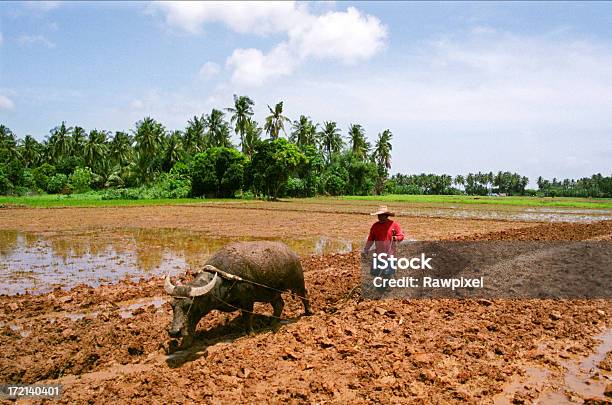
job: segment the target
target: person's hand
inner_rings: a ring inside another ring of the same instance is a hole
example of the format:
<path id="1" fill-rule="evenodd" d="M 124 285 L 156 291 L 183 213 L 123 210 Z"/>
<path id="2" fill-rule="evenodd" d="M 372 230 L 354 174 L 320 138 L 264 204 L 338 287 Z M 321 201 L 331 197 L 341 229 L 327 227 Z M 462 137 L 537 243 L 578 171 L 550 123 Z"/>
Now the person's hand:
<path id="1" fill-rule="evenodd" d="M 361 258 L 367 258 L 368 254 L 369 253 L 365 251 L 361 251 Z"/>

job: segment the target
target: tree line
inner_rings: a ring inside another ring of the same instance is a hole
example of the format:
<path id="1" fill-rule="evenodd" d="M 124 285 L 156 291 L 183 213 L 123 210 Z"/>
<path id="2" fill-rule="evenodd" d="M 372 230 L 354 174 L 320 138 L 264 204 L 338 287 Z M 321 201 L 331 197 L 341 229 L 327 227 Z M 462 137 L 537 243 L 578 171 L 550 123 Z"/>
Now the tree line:
<path id="1" fill-rule="evenodd" d="M 183 130 L 170 130 L 150 116 L 138 121 L 131 131 L 110 132 L 98 129 L 87 131 L 79 126 L 72 127 L 63 122 L 52 130 L 41 143 L 29 134 L 20 140 L 6 125 L 0 125 L 0 194 L 67 193 L 102 190 L 105 198 L 179 197 L 233 197 L 239 192 L 261 197 L 332 195 L 382 193 L 391 167 L 392 133 L 388 128 L 379 133 L 373 145 L 367 140 L 364 128 L 358 124 L 350 124 L 344 137 L 335 121 L 314 123 L 310 117 L 302 115 L 294 122 L 284 115 L 282 101 L 270 107 L 262 127 L 253 117 L 254 102 L 247 96 L 234 96 L 234 105 L 224 109 L 213 109 L 210 113 L 192 117 Z M 232 143 L 232 132 L 237 136 L 238 146 Z"/>
<path id="2" fill-rule="evenodd" d="M 453 176 L 445 174 L 421 174 L 415 175 L 395 174 L 388 179 L 385 185 L 385 192 L 392 194 L 443 195 L 481 195 L 539 196 L 548 197 L 579 197 L 612 198 L 612 176 L 593 175 L 589 178 L 582 178 L 578 180 L 566 179 L 560 181 L 555 178 L 550 181 L 539 177 L 537 181 L 538 189 L 528 189 L 529 178 L 516 173 L 500 171 L 496 173 L 491 172 L 485 173 L 480 172 Z"/>
<path id="3" fill-rule="evenodd" d="M 34 193 L 79 193 L 98 189 L 106 199 L 133 198 L 234 197 L 238 194 L 269 198 L 326 195 L 413 194 L 526 195 L 589 197 L 612 197 L 612 177 L 605 177 L 600 174 L 577 180 L 538 179 L 538 190 L 527 189 L 529 179 L 516 173 L 504 172 L 475 173 L 453 176 L 442 174 L 394 175 L 389 178 L 393 134 L 388 128 L 378 133 L 373 145 L 367 140 L 364 128 L 359 124 L 351 124 L 344 135 L 334 120 L 317 123 L 305 114 L 293 121 L 283 114 L 283 101 L 269 107 L 262 127 L 254 118 L 254 102 L 249 96 L 235 96 L 233 105 L 224 109 L 212 109 L 210 113 L 192 117 L 183 130 L 170 130 L 150 116 L 137 122 L 132 130 L 112 132 L 96 129 L 88 131 L 79 126 L 72 127 L 63 122 L 52 130 L 41 143 L 29 134 L 20 140 L 6 125 L 0 124 L 0 194 L 24 195 Z M 237 146 L 232 141 L 232 134 L 236 134 Z"/>

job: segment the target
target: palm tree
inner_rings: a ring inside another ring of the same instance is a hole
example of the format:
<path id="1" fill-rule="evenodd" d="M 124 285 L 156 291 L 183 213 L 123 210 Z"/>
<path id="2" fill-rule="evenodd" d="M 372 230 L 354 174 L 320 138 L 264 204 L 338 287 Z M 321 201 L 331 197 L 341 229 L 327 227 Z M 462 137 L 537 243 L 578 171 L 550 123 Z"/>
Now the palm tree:
<path id="1" fill-rule="evenodd" d="M 41 155 L 40 151 L 41 147 L 40 143 L 34 138 L 30 135 L 26 135 L 22 142 L 21 149 L 21 155 L 24 162 L 25 167 L 35 167 L 39 164 Z"/>
<path id="2" fill-rule="evenodd" d="M 63 120 L 60 125 L 56 127 L 51 130 L 51 134 L 48 141 L 50 149 L 50 157 L 55 161 L 61 160 L 63 158 L 69 155 L 71 150 L 71 133 L 73 129 L 72 127 L 66 127 L 65 123 Z"/>
<path id="3" fill-rule="evenodd" d="M 107 134 L 104 130 L 95 130 L 95 129 L 91 131 L 83 147 L 83 155 L 86 165 L 91 168 L 94 172 L 98 173 L 97 170 L 103 166 L 103 162 L 107 154 L 108 148 L 106 144 Z"/>
<path id="4" fill-rule="evenodd" d="M 170 171 L 176 162 L 182 159 L 183 154 L 182 135 L 181 131 L 177 130 L 167 137 L 165 143 L 163 163 L 163 169 L 168 172 Z"/>
<path id="5" fill-rule="evenodd" d="M 83 148 L 86 141 L 86 132 L 83 128 L 79 126 L 75 126 L 72 133 L 72 153 L 78 157 L 83 157 Z"/>
<path id="6" fill-rule="evenodd" d="M 109 155 L 112 160 L 121 167 L 127 166 L 130 162 L 133 155 L 132 141 L 127 133 L 119 131 L 118 130 L 109 145 Z"/>
<path id="7" fill-rule="evenodd" d="M 290 122 L 290 119 L 282 114 L 283 110 L 283 102 L 281 101 L 275 105 L 275 107 L 273 110 L 268 104 L 268 107 L 270 114 L 266 119 L 264 126 L 264 130 L 268 133 L 271 139 L 277 139 L 281 130 L 285 133 L 285 129 L 284 126 L 285 122 Z"/>
<path id="8" fill-rule="evenodd" d="M 185 130 L 183 140 L 183 147 L 186 153 L 192 155 L 200 152 L 204 150 L 207 143 L 206 140 L 206 134 L 205 130 L 206 126 L 206 119 L 204 115 L 200 117 L 195 116 L 188 121 L 188 125 Z"/>
<path id="9" fill-rule="evenodd" d="M 387 170 L 391 168 L 391 153 L 392 147 L 391 143 L 392 135 L 391 130 L 387 129 L 377 136 L 378 138 L 375 144 L 374 154 L 376 162 Z"/>
<path id="10" fill-rule="evenodd" d="M 251 158 L 254 152 L 255 145 L 261 138 L 262 129 L 259 127 L 257 122 L 249 118 L 245 125 L 245 130 L 244 139 L 242 145 L 242 149 L 244 154 Z"/>
<path id="11" fill-rule="evenodd" d="M 370 144 L 366 140 L 365 136 L 365 132 L 361 125 L 357 124 L 351 124 L 348 131 L 349 137 L 351 144 L 351 150 L 354 156 L 355 156 L 360 160 L 365 160 L 370 148 Z"/>
<path id="12" fill-rule="evenodd" d="M 208 130 L 208 135 L 210 146 L 217 147 L 223 146 L 227 147 L 231 147 L 230 133 L 228 124 L 223 120 L 224 113 L 221 111 L 213 108 L 210 114 L 205 117 L 205 125 Z"/>
<path id="13" fill-rule="evenodd" d="M 457 175 L 454 180 L 454 184 L 464 186 L 466 181 L 463 175 Z"/>
<path id="14" fill-rule="evenodd" d="M 136 149 L 138 153 L 138 164 L 141 181 L 148 182 L 152 178 L 155 167 L 156 158 L 158 150 L 165 132 L 165 127 L 150 117 L 146 117 L 141 121 L 137 122 L 134 136 L 136 143 Z"/>
<path id="15" fill-rule="evenodd" d="M 313 124 L 312 120 L 308 117 L 301 115 L 299 119 L 293 122 L 292 128 L 293 130 L 290 136 L 290 140 L 296 144 L 301 147 L 308 145 L 316 145 L 317 141 L 317 137 L 316 132 L 317 125 Z"/>
<path id="16" fill-rule="evenodd" d="M 233 113 L 230 122 L 234 124 L 235 132 L 240 137 L 241 145 L 244 143 L 244 137 L 246 130 L 247 121 L 253 116 L 253 108 L 254 102 L 247 96 L 239 96 L 234 95 L 234 108 L 226 108 L 226 111 Z M 245 150 L 243 145 L 242 149 L 243 154 Z"/>
<path id="17" fill-rule="evenodd" d="M 391 144 L 392 134 L 390 130 L 386 129 L 382 133 L 378 135 L 378 139 L 376 140 L 373 157 L 378 167 L 378 174 L 375 189 L 376 194 L 381 194 L 383 191 L 385 182 L 388 176 L 388 171 L 391 166 L 391 154 L 392 146 Z"/>
<path id="18" fill-rule="evenodd" d="M 328 164 L 331 161 L 332 154 L 339 153 L 343 145 L 343 141 L 336 123 L 331 121 L 325 121 L 323 127 L 323 128 L 319 135 L 320 142 L 327 159 Z"/>
<path id="19" fill-rule="evenodd" d="M 16 160 L 20 159 L 20 152 L 17 147 L 17 143 L 16 138 L 13 132 L 7 127 L 1 124 L 0 125 L 0 152 L 2 152 L 0 155 L 0 161 L 8 162 L 12 160 Z"/>

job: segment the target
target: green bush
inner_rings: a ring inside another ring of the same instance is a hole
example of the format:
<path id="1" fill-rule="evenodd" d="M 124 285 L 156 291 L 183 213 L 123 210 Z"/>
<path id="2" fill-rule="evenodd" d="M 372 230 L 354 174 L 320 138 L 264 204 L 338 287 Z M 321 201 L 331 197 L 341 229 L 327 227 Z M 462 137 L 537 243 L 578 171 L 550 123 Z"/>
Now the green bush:
<path id="1" fill-rule="evenodd" d="M 344 194 L 347 186 L 347 181 L 343 178 L 333 173 L 326 176 L 325 181 L 324 187 L 326 192 L 330 195 L 336 196 Z"/>
<path id="2" fill-rule="evenodd" d="M 0 195 L 5 195 L 12 194 L 13 190 L 13 185 L 12 183 L 4 173 L 4 172 L 0 166 Z"/>
<path id="3" fill-rule="evenodd" d="M 50 179 L 57 173 L 55 167 L 45 162 L 44 164 L 32 170 L 32 174 L 34 178 L 35 183 L 37 187 L 43 190 L 48 191 L 48 187 Z"/>
<path id="4" fill-rule="evenodd" d="M 303 197 L 307 195 L 306 185 L 305 181 L 299 178 L 294 177 L 290 177 L 284 187 L 284 195 L 292 197 Z"/>
<path id="5" fill-rule="evenodd" d="M 62 192 L 68 184 L 68 177 L 64 174 L 60 173 L 56 174 L 49 179 L 46 191 L 53 194 Z"/>
<path id="6" fill-rule="evenodd" d="M 193 196 L 234 197 L 236 191 L 242 187 L 245 167 L 247 159 L 243 154 L 232 148 L 216 147 L 207 150 L 195 156 L 191 172 L 191 192 Z"/>
<path id="7" fill-rule="evenodd" d="M 92 181 L 92 174 L 91 170 L 87 167 L 84 168 L 80 167 L 75 170 L 69 177 L 69 182 L 73 190 L 77 193 L 82 193 L 90 189 L 90 185 Z"/>
<path id="8" fill-rule="evenodd" d="M 141 195 L 138 189 L 127 189 L 124 188 L 120 189 L 110 189 L 105 191 L 102 195 L 101 200 L 121 200 L 125 199 L 130 200 L 136 200 L 141 198 Z"/>
<path id="9" fill-rule="evenodd" d="M 278 196 L 287 182 L 290 175 L 295 173 L 297 169 L 307 163 L 306 158 L 296 145 L 289 143 L 286 139 L 281 138 L 274 140 L 266 140 L 258 143 L 255 147 L 255 152 L 252 159 L 252 175 L 253 185 L 256 192 L 274 198 Z"/>

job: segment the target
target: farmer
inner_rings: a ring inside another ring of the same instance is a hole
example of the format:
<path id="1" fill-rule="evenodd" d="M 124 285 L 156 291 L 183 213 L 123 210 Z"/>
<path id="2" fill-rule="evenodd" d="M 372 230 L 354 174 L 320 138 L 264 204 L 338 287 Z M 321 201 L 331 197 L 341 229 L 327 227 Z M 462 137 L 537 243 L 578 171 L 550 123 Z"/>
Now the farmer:
<path id="1" fill-rule="evenodd" d="M 394 213 L 389 211 L 387 207 L 383 205 L 375 212 L 369 215 L 377 215 L 379 221 L 372 225 L 369 234 L 363 253 L 368 254 L 373 244 L 375 244 L 375 250 L 377 254 L 386 253 L 390 255 L 396 253 L 395 245 L 393 242 L 397 241 L 398 242 L 404 240 L 404 235 L 398 223 L 388 218 L 395 215 Z"/>
<path id="2" fill-rule="evenodd" d="M 372 225 L 364 248 L 361 256 L 367 257 L 373 244 L 375 245 L 375 250 L 376 254 L 385 253 L 389 255 L 396 255 L 396 248 L 395 243 L 404 240 L 404 235 L 398 223 L 388 218 L 395 215 L 394 213 L 389 211 L 387 206 L 379 206 L 379 210 L 369 215 L 377 215 L 379 221 Z M 378 275 L 378 272 L 372 268 L 370 273 L 373 275 Z M 390 276 L 394 273 L 390 272 L 388 274 L 384 274 L 384 276 Z"/>

